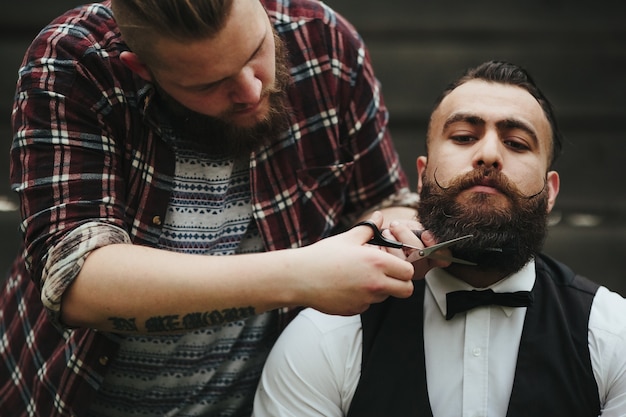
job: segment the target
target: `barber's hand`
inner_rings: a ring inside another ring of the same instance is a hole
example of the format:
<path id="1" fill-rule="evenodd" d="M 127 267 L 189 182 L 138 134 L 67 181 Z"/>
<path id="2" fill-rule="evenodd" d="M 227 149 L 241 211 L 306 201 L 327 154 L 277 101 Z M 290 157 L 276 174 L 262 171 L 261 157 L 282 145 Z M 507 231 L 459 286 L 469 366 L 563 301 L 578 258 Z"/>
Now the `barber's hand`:
<path id="1" fill-rule="evenodd" d="M 421 235 L 420 239 L 412 230 L 422 230 L 421 224 L 414 222 L 410 223 L 404 222 L 393 221 L 384 233 L 388 233 L 388 237 L 409 245 L 421 248 L 431 246 L 437 243 L 431 232 L 425 230 Z M 388 249 L 389 252 L 404 260 L 411 262 L 414 267 L 414 274 L 413 279 L 419 280 L 424 278 L 427 272 L 434 267 L 445 267 L 449 266 L 451 262 L 438 259 L 434 259 L 420 256 L 417 250 L 397 249 Z M 436 253 L 443 255 L 451 255 L 449 249 L 446 248 Z"/>
<path id="2" fill-rule="evenodd" d="M 367 243 L 374 236 L 370 227 L 356 227 L 335 236 L 329 237 L 309 246 L 298 249 L 299 253 L 303 255 L 300 282 L 304 287 L 305 300 L 303 305 L 309 306 L 326 313 L 344 315 L 354 315 L 364 311 L 373 303 L 383 302 L 389 296 L 408 298 L 413 293 L 413 266 L 408 262 Z M 375 211 L 370 218 L 379 228 L 383 224 L 383 215 Z"/>

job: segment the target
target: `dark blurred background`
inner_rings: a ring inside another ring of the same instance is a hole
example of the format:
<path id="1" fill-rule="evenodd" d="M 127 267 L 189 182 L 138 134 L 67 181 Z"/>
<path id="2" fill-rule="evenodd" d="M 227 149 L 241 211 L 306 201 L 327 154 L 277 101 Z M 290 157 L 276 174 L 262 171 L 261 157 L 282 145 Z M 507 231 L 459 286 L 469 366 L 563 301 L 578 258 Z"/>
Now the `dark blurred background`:
<path id="1" fill-rule="evenodd" d="M 508 60 L 527 68 L 554 105 L 566 140 L 564 153 L 557 167 L 561 175 L 561 191 L 552 217 L 546 252 L 567 263 L 580 273 L 626 296 L 626 193 L 624 169 L 626 158 L 626 18 L 619 1 L 602 0 L 591 3 L 565 0 L 527 0 L 520 2 L 501 0 L 326 0 L 328 4 L 350 20 L 366 41 L 391 114 L 390 128 L 413 187 L 416 187 L 415 157 L 423 152 L 427 118 L 434 100 L 440 91 L 465 68 L 490 59 Z M 5 236 L 1 241 L 0 269 L 6 270 L 17 250 L 19 214 L 15 209 L 17 201 L 10 191 L 8 155 L 11 142 L 10 113 L 17 73 L 24 51 L 40 29 L 60 13 L 84 2 L 73 0 L 29 0 L 25 2 L 7 2 L 0 17 L 0 54 L 5 62 L 0 68 L 0 131 L 4 155 L 0 160 L 0 168 L 7 179 L 0 184 L 0 232 Z"/>

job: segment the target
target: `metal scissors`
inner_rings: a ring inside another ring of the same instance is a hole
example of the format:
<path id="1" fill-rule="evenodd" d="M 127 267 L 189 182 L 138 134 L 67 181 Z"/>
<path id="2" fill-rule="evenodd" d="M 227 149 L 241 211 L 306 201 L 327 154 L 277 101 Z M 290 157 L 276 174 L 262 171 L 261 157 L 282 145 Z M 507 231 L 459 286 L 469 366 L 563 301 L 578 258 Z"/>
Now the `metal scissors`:
<path id="1" fill-rule="evenodd" d="M 373 238 L 366 243 L 381 246 L 395 248 L 403 248 L 416 250 L 420 257 L 429 257 L 433 259 L 438 259 L 466 265 L 477 265 L 476 263 L 453 257 L 441 255 L 435 252 L 448 247 L 460 241 L 473 237 L 471 234 L 463 236 L 436 244 L 432 246 L 424 248 L 420 248 L 390 239 L 386 238 L 378 228 L 372 221 L 367 220 L 359 223 L 352 227 L 363 226 L 367 226 L 371 228 L 374 234 Z M 413 231 L 420 238 L 423 231 Z"/>

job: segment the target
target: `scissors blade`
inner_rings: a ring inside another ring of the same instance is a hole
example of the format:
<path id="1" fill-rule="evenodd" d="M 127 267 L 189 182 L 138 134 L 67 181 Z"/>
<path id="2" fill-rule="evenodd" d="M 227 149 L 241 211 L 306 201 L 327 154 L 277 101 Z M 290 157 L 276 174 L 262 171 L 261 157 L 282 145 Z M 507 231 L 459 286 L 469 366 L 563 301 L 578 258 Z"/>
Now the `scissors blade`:
<path id="1" fill-rule="evenodd" d="M 413 253 L 418 253 L 420 257 L 429 257 L 461 264 L 470 265 L 477 265 L 476 263 L 457 258 L 450 256 L 445 256 L 434 253 L 437 251 L 447 247 L 465 239 L 473 237 L 473 235 L 467 235 L 440 243 L 426 248 L 420 248 L 387 238 L 383 236 L 381 230 L 372 222 L 368 220 L 359 223 L 352 227 L 365 225 L 371 228 L 374 235 L 372 239 L 366 243 L 379 246 L 410 249 L 414 251 Z M 411 253 L 407 259 L 410 263 L 416 260 Z M 424 231 L 414 231 L 417 236 L 421 238 L 421 233 Z"/>
<path id="2" fill-rule="evenodd" d="M 460 241 L 473 237 L 474 236 L 470 234 L 436 244 L 432 246 L 419 250 L 420 256 L 426 257 L 430 256 L 434 252 L 446 248 Z"/>
<path id="3" fill-rule="evenodd" d="M 433 259 L 437 259 L 462 264 L 476 266 L 476 263 L 461 259 L 451 256 L 446 256 L 441 254 L 435 253 L 440 250 L 448 247 L 460 241 L 473 237 L 473 235 L 466 235 L 457 238 L 442 242 L 438 244 L 425 248 L 415 251 L 420 257 L 429 257 Z M 415 256 L 409 255 L 408 261 L 413 262 L 420 258 L 415 258 Z"/>

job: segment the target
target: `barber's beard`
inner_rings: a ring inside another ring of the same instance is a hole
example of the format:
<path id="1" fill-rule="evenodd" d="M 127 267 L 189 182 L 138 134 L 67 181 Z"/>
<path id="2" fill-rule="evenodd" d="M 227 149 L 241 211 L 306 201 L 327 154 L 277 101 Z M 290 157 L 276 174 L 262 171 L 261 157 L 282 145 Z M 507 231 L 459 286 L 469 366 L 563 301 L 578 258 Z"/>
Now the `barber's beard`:
<path id="1" fill-rule="evenodd" d="M 263 96 L 267 96 L 269 104 L 267 113 L 261 121 L 251 127 L 243 127 L 229 121 L 229 115 L 234 111 L 228 111 L 220 117 L 207 116 L 193 111 L 185 107 L 171 97 L 157 85 L 156 87 L 160 97 L 173 112 L 175 116 L 175 124 L 185 138 L 195 138 L 210 153 L 216 155 L 227 155 L 233 157 L 247 156 L 264 145 L 270 144 L 278 140 L 280 136 L 289 127 L 289 110 L 286 97 L 287 90 L 291 82 L 286 49 L 282 40 L 275 34 L 276 54 L 276 67 L 275 84 L 261 92 Z"/>
<path id="2" fill-rule="evenodd" d="M 525 196 L 500 172 L 493 170 L 476 170 L 454 180 L 444 188 L 435 180 L 430 180 L 424 175 L 418 211 L 421 224 L 435 235 L 438 241 L 443 241 L 472 233 L 473 238 L 461 241 L 450 248 L 455 257 L 476 262 L 481 269 L 494 269 L 508 275 L 521 269 L 533 256 L 541 251 L 547 232 L 547 218 L 548 194 L 545 184 L 541 191 L 531 196 Z M 492 181 L 491 185 L 501 193 L 496 195 L 476 192 L 458 198 L 461 192 L 480 184 L 486 176 Z"/>

